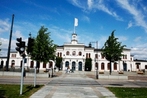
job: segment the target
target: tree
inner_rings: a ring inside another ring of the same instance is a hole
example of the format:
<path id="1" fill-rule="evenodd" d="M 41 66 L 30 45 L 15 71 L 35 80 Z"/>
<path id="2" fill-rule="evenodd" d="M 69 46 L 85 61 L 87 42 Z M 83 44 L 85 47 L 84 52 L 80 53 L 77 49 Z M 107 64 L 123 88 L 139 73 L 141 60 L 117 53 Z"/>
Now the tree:
<path id="1" fill-rule="evenodd" d="M 86 58 L 85 63 L 85 71 L 91 71 L 92 67 L 92 59 L 90 58 Z"/>
<path id="2" fill-rule="evenodd" d="M 109 37 L 105 43 L 102 49 L 102 54 L 110 63 L 110 76 L 112 71 L 111 70 L 111 63 L 115 61 L 117 61 L 121 59 L 123 48 L 124 50 L 125 45 L 122 45 L 121 47 L 121 42 L 116 41 L 119 39 L 117 38 L 115 38 L 114 34 L 115 30 L 113 31 L 112 32 L 110 37 L 109 35 Z"/>
<path id="3" fill-rule="evenodd" d="M 53 44 L 53 40 L 51 40 L 50 36 L 50 32 L 47 32 L 48 28 L 46 28 L 43 26 L 42 25 L 39 31 L 38 30 L 38 34 L 37 36 L 34 40 L 34 44 L 31 54 L 30 52 L 31 58 L 32 59 L 37 61 L 37 65 L 38 71 L 39 73 L 40 62 L 44 62 L 45 63 L 50 62 L 48 61 L 52 59 L 53 61 L 55 57 L 55 52 L 56 46 L 57 45 Z"/>
<path id="4" fill-rule="evenodd" d="M 62 57 L 56 57 L 56 65 L 59 69 L 60 71 L 62 61 Z"/>

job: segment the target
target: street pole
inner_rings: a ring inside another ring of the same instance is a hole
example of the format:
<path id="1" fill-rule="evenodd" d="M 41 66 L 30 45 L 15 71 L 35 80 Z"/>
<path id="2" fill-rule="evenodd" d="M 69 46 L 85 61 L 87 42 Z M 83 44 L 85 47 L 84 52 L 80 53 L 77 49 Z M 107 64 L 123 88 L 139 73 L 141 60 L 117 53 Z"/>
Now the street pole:
<path id="1" fill-rule="evenodd" d="M 9 65 L 10 53 L 11 45 L 11 41 L 13 28 L 14 17 L 14 13 L 12 16 L 12 20 L 10 33 L 9 42 L 8 49 L 7 58 L 6 67 L 6 71 L 8 71 Z"/>
<path id="2" fill-rule="evenodd" d="M 36 87 L 36 67 L 35 65 L 34 74 L 34 87 Z"/>
<path id="3" fill-rule="evenodd" d="M 22 65 L 21 69 L 22 67 L 21 71 L 22 69 L 21 76 L 21 82 L 20 91 L 20 95 L 22 95 L 23 84 L 24 76 L 23 78 L 24 70 L 24 62 L 25 58 L 21 59 L 24 61 L 22 61 Z"/>
<path id="4" fill-rule="evenodd" d="M 96 69 L 96 79 L 99 79 L 98 65 L 97 65 L 97 69 Z M 98 51 L 98 41 L 96 41 L 96 48 L 97 48 L 97 51 Z M 97 52 L 97 56 L 98 56 L 98 52 Z M 97 58 L 98 59 L 98 57 Z M 97 60 L 97 61 L 99 61 Z M 97 62 L 97 63 L 99 63 Z"/>

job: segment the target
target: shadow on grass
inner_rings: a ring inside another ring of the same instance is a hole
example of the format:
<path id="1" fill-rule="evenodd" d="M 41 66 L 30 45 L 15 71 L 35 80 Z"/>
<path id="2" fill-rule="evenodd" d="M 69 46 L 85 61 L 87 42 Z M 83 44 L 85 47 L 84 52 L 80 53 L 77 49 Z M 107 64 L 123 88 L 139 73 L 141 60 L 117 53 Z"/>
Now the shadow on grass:
<path id="1" fill-rule="evenodd" d="M 5 96 L 6 90 L 0 90 L 0 98 L 7 98 Z"/>
<path id="2" fill-rule="evenodd" d="M 23 92 L 23 94 L 24 94 L 31 91 L 31 90 L 42 87 L 41 85 L 36 85 L 35 87 L 31 85 L 30 85 L 26 87 L 26 91 Z M 0 96 L 0 98 L 1 98 L 1 97 Z"/>

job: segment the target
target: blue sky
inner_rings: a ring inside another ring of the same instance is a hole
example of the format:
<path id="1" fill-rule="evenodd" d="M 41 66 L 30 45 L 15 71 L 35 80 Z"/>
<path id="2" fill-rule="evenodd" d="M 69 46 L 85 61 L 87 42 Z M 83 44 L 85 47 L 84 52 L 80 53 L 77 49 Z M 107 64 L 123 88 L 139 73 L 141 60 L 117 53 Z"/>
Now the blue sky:
<path id="1" fill-rule="evenodd" d="M 71 38 L 71 34 L 73 33 L 74 29 L 74 18 L 78 18 L 78 25 L 76 28 L 76 32 L 78 35 L 78 42 L 87 45 L 92 41 L 98 41 L 98 47 L 101 48 L 104 44 L 113 30 L 115 30 L 115 37 L 119 38 L 118 42 L 119 41 L 123 43 L 121 44 L 126 46 L 133 51 L 131 51 L 135 58 L 140 59 L 147 59 L 147 4 L 147 0 L 42 0 L 0 0 L 0 42 L 2 42 L 1 49 L 1 56 L 7 55 L 7 49 L 8 47 L 10 30 L 12 18 L 12 14 L 15 14 L 14 22 L 12 38 L 11 46 L 11 50 L 15 50 L 16 44 L 16 38 L 21 37 L 27 42 L 28 36 L 31 31 L 32 37 L 36 37 L 37 33 L 41 26 L 45 26 L 51 34 L 51 38 L 55 44 L 62 45 L 66 42 L 70 42 Z"/>

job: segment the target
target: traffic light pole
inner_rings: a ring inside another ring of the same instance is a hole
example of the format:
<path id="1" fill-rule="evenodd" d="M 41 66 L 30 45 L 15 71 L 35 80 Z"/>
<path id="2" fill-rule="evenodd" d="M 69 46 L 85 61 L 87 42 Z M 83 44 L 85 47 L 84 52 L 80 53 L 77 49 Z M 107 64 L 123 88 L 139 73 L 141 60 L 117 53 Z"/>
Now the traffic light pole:
<path id="1" fill-rule="evenodd" d="M 23 61 L 21 69 L 22 70 L 21 75 L 21 82 L 20 91 L 20 95 L 22 95 L 22 91 L 23 87 L 24 75 L 23 77 L 24 73 L 24 64 L 25 58 L 23 58 Z"/>

